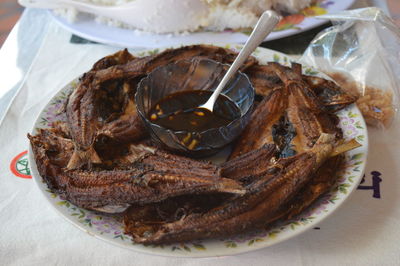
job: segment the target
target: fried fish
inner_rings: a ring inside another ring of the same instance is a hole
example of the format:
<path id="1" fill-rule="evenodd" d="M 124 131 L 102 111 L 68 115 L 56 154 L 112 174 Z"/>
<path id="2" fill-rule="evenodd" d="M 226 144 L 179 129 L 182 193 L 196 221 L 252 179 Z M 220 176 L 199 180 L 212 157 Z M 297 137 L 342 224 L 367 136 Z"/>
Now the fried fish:
<path id="1" fill-rule="evenodd" d="M 130 54 L 126 49 L 104 58 L 95 63 L 92 69 L 82 76 L 77 87 L 69 97 L 65 110 L 67 121 L 54 123 L 52 128 L 39 130 L 34 136 L 28 135 L 40 175 L 52 191 L 79 207 L 109 213 L 123 213 L 125 233 L 132 236 L 134 243 L 159 244 L 214 238 L 231 237 L 237 234 L 267 227 L 279 219 L 289 219 L 298 214 L 332 188 L 336 181 L 337 170 L 343 162 L 342 152 L 358 147 L 355 141 L 344 143 L 335 112 L 354 102 L 354 98 L 346 94 L 333 82 L 316 77 L 304 75 L 300 64 L 287 67 L 274 63 L 260 65 L 252 56 L 241 69 L 251 80 L 261 101 L 257 104 L 249 124 L 233 145 L 233 150 L 227 162 L 218 165 L 168 153 L 157 148 L 147 139 L 148 135 L 137 113 L 134 97 L 139 80 L 156 68 L 176 61 L 203 57 L 229 64 L 235 59 L 236 53 L 228 49 L 203 44 L 165 50 L 161 53 L 138 58 Z"/>

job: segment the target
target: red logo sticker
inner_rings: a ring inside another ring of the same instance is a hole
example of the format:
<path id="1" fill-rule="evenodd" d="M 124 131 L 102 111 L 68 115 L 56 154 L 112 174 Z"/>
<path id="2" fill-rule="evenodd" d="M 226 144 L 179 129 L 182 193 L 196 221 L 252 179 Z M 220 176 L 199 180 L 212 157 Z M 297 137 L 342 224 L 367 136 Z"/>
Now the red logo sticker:
<path id="1" fill-rule="evenodd" d="M 32 178 L 29 167 L 28 162 L 27 151 L 24 151 L 16 156 L 11 162 L 10 165 L 10 169 L 13 174 L 18 177 L 23 178 L 29 179 Z"/>

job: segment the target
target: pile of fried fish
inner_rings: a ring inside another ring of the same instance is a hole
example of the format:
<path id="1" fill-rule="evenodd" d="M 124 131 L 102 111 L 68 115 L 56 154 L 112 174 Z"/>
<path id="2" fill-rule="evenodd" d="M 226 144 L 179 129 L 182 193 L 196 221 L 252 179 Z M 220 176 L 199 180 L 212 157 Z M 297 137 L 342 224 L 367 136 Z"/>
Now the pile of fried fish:
<path id="1" fill-rule="evenodd" d="M 302 212 L 335 184 L 338 170 L 344 160 L 343 152 L 358 146 L 355 142 L 345 143 L 335 113 L 356 100 L 341 90 L 334 82 L 302 74 L 302 66 L 297 63 L 288 68 L 277 63 L 259 64 L 255 58 L 249 58 L 240 71 L 248 75 L 256 91 L 257 96 L 250 123 L 233 145 L 233 150 L 226 162 L 220 165 L 173 154 L 153 145 L 136 109 L 134 96 L 139 81 L 157 67 L 181 60 L 212 59 L 222 63 L 231 64 L 237 54 L 231 50 L 213 46 L 195 45 L 165 51 L 159 54 L 142 57 L 135 57 L 125 50 L 101 59 L 89 71 L 82 75 L 77 86 L 71 93 L 63 110 L 66 122 L 56 121 L 51 128 L 41 129 L 33 136 L 28 134 L 39 173 L 52 191 L 79 207 L 109 213 L 120 213 L 123 217 L 125 233 L 132 236 L 133 242 L 147 244 L 161 244 L 203 239 L 232 237 L 237 234 L 264 228 L 279 220 L 292 218 Z"/>

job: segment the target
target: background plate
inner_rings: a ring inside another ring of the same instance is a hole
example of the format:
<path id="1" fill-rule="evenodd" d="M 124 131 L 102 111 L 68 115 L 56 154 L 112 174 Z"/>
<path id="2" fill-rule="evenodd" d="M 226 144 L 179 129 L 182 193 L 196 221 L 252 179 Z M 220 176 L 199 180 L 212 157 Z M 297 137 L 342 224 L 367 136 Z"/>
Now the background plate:
<path id="1" fill-rule="evenodd" d="M 228 31 L 222 32 L 198 32 L 190 34 L 173 36 L 169 35 L 147 33 L 143 32 L 126 29 L 112 27 L 96 23 L 91 15 L 80 14 L 76 22 L 72 23 L 61 17 L 56 16 L 53 12 L 50 12 L 51 16 L 63 27 L 75 34 L 86 39 L 97 42 L 116 46 L 136 48 L 152 48 L 159 47 L 205 43 L 244 43 L 248 37 L 245 33 Z M 272 33 L 268 36 L 267 40 L 273 40 L 300 33 L 325 23 L 327 21 L 314 18 L 312 16 L 327 13 L 332 13 L 347 9 L 353 4 L 354 0 L 323 0 L 319 6 L 306 9 L 302 13 L 285 17 L 279 26 L 280 30 Z"/>
<path id="2" fill-rule="evenodd" d="M 251 251 L 270 246 L 293 237 L 311 228 L 334 212 L 349 196 L 357 187 L 360 182 L 364 172 L 368 148 L 367 129 L 361 113 L 354 104 L 338 113 L 342 130 L 346 139 L 354 138 L 361 143 L 361 147 L 346 153 L 346 162 L 339 175 L 338 182 L 330 192 L 325 195 L 294 219 L 282 222 L 269 230 L 263 230 L 256 233 L 239 236 L 229 239 L 199 241 L 176 245 L 148 246 L 133 244 L 130 237 L 124 234 L 120 217 L 113 215 L 107 215 L 79 208 L 50 191 L 38 173 L 31 147 L 29 147 L 29 163 L 32 175 L 38 186 L 52 206 L 67 220 L 90 235 L 116 245 L 136 251 L 157 255 L 187 257 L 202 257 L 231 255 Z M 58 113 L 66 101 L 70 91 L 76 87 L 77 79 L 63 88 L 53 97 L 40 114 L 31 133 L 35 134 L 38 128 L 50 127 L 53 121 L 65 120 L 65 114 Z M 253 55 L 263 64 L 269 61 L 274 61 L 288 66 L 291 62 L 290 58 L 283 54 L 263 48 L 257 48 Z M 303 70 L 305 74 L 327 77 L 304 65 Z M 134 55 L 142 56 L 161 52 L 157 49 L 139 53 Z M 241 45 L 232 45 L 225 48 L 241 49 Z"/>

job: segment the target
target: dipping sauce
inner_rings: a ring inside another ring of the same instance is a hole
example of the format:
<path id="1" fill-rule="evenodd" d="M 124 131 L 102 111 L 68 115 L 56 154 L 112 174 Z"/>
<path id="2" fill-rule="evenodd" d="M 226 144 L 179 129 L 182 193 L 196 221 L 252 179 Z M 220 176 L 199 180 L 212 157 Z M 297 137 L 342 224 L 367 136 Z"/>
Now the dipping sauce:
<path id="1" fill-rule="evenodd" d="M 200 132 L 213 128 L 225 126 L 240 117 L 241 113 L 239 107 L 227 97 L 220 94 L 215 104 L 213 112 L 203 108 L 198 108 L 210 98 L 212 91 L 205 91 L 197 90 L 195 91 L 184 91 L 171 94 L 157 102 L 154 107 L 150 110 L 148 117 L 150 121 L 163 127 L 177 131 Z"/>

